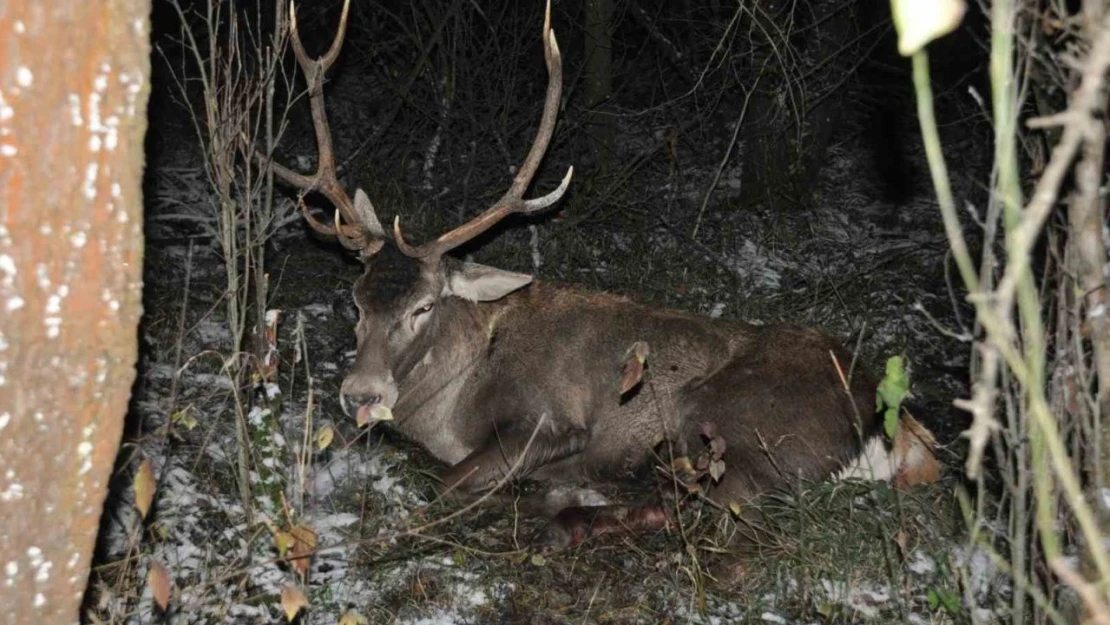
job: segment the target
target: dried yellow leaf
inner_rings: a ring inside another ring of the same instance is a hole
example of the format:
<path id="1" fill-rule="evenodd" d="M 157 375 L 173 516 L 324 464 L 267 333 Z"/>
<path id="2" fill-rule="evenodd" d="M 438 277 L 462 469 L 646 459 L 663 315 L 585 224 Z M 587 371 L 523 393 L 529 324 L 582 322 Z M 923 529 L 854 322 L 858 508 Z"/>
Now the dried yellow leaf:
<path id="1" fill-rule="evenodd" d="M 308 600 L 304 593 L 297 587 L 291 585 L 287 585 L 282 588 L 281 595 L 281 606 L 286 616 L 288 622 L 292 622 L 301 610 L 308 607 Z"/>
<path id="2" fill-rule="evenodd" d="M 197 426 L 197 419 L 192 415 L 192 411 L 188 408 L 171 414 L 171 422 L 176 426 L 182 427 L 188 431 L 191 431 Z"/>
<path id="3" fill-rule="evenodd" d="M 166 568 L 163 564 L 155 562 L 150 567 L 147 574 L 147 584 L 151 589 L 153 599 L 158 608 L 164 611 L 169 607 L 171 584 L 170 576 Z"/>
<path id="4" fill-rule="evenodd" d="M 375 422 L 380 421 L 389 421 L 393 420 L 391 409 L 384 405 L 376 405 L 370 412 L 371 419 Z"/>
<path id="5" fill-rule="evenodd" d="M 283 531 L 277 531 L 274 535 L 276 549 L 277 549 L 279 556 L 284 558 L 295 542 L 295 538 L 291 533 Z"/>
<path id="6" fill-rule="evenodd" d="M 338 625 L 368 625 L 368 621 L 366 617 L 353 610 L 346 610 L 340 617 L 338 621 Z"/>
<path id="7" fill-rule="evenodd" d="M 317 544 L 317 536 L 314 530 L 305 524 L 293 527 L 289 532 L 294 539 L 289 555 L 291 565 L 295 572 L 299 574 L 302 579 L 306 579 L 311 563 L 311 559 Z"/>
<path id="8" fill-rule="evenodd" d="M 147 458 L 142 460 L 136 473 L 133 479 L 134 504 L 142 519 L 146 518 L 153 501 L 156 485 L 151 461 Z"/>
<path id="9" fill-rule="evenodd" d="M 393 420 L 393 416 L 389 407 L 382 405 L 371 406 L 361 406 L 356 415 L 356 423 L 359 427 L 370 426 L 379 421 L 386 421 Z"/>
<path id="10" fill-rule="evenodd" d="M 317 431 L 316 438 L 316 445 L 318 450 L 323 451 L 329 447 L 334 437 L 334 429 L 329 425 L 325 425 Z"/>

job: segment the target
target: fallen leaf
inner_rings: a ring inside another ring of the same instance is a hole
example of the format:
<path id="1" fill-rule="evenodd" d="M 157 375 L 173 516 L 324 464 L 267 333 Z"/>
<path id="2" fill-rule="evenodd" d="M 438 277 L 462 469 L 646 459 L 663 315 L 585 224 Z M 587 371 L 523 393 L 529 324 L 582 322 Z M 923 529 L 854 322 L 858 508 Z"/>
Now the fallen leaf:
<path id="1" fill-rule="evenodd" d="M 620 395 L 623 395 L 639 384 L 642 380 L 645 364 L 649 353 L 649 349 L 647 343 L 642 341 L 636 341 L 629 349 L 625 356 L 620 385 Z"/>
<path id="2" fill-rule="evenodd" d="M 546 566 L 546 558 L 542 554 L 536 553 L 531 556 L 530 560 L 532 565 L 539 567 Z"/>
<path id="3" fill-rule="evenodd" d="M 197 426 L 197 420 L 193 417 L 192 412 L 188 407 L 172 414 L 170 419 L 172 424 L 182 427 L 188 431 L 192 431 Z"/>
<path id="4" fill-rule="evenodd" d="M 716 435 L 716 423 L 707 421 L 700 424 L 700 432 L 703 437 L 711 441 Z"/>
<path id="5" fill-rule="evenodd" d="M 275 543 L 279 556 L 284 558 L 296 540 L 291 533 L 283 531 L 277 531 L 274 535 Z"/>
<path id="6" fill-rule="evenodd" d="M 903 562 L 908 556 L 908 536 L 904 530 L 900 529 L 894 536 L 894 541 L 898 546 Z"/>
<path id="7" fill-rule="evenodd" d="M 156 562 L 150 566 L 147 575 L 147 585 L 151 588 L 153 599 L 158 608 L 164 611 L 168 608 L 170 598 L 171 582 L 169 573 L 163 564 Z"/>
<path id="8" fill-rule="evenodd" d="M 329 425 L 325 425 L 317 431 L 316 438 L 316 445 L 318 450 L 323 451 L 329 447 L 334 437 L 334 429 Z"/>
<path id="9" fill-rule="evenodd" d="M 288 622 L 292 622 L 301 610 L 308 607 L 308 602 L 307 598 L 299 588 L 291 585 L 286 585 L 282 588 L 281 595 L 281 606 L 286 616 Z"/>
<path id="10" fill-rule="evenodd" d="M 725 439 L 719 436 L 715 436 L 710 439 L 709 445 L 710 451 L 713 458 L 722 458 L 727 446 Z"/>
<path id="11" fill-rule="evenodd" d="M 715 459 L 710 463 L 709 472 L 714 482 L 719 482 L 725 471 L 725 462 L 719 459 Z"/>
<path id="12" fill-rule="evenodd" d="M 353 610 L 346 610 L 340 617 L 338 621 L 338 625 L 368 625 L 368 621 L 366 617 Z"/>
<path id="13" fill-rule="evenodd" d="M 156 485 L 152 464 L 149 458 L 145 458 L 141 462 L 137 471 L 133 479 L 134 504 L 142 519 L 146 518 L 152 504 Z"/>
<path id="14" fill-rule="evenodd" d="M 700 453 L 695 464 L 695 468 L 698 472 L 708 470 L 710 462 L 710 456 L 704 453 Z"/>
<path id="15" fill-rule="evenodd" d="M 289 533 L 295 538 L 289 553 L 290 563 L 295 572 L 299 574 L 302 580 L 306 578 L 311 564 L 311 558 L 317 544 L 317 536 L 314 530 L 306 525 L 302 524 L 292 528 Z"/>
<path id="16" fill-rule="evenodd" d="M 695 473 L 695 470 L 688 457 L 684 456 L 679 456 L 681 457 L 674 458 L 671 464 L 671 471 L 680 477 L 687 477 Z"/>
<path id="17" fill-rule="evenodd" d="M 728 505 L 729 510 L 735 517 L 740 518 L 742 509 L 739 502 L 732 501 Z"/>

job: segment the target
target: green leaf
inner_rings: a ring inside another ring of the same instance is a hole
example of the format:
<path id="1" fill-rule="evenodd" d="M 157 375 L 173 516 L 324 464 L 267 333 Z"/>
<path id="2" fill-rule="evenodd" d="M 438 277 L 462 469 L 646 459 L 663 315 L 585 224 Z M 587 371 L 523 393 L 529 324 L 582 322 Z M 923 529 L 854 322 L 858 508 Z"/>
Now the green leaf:
<path id="1" fill-rule="evenodd" d="M 884 427 L 888 437 L 893 438 L 896 431 L 901 404 L 908 392 L 910 385 L 909 376 L 905 368 L 903 356 L 892 356 L 887 360 L 885 376 L 879 384 L 876 391 L 876 411 L 886 407 L 884 415 Z"/>
<path id="2" fill-rule="evenodd" d="M 949 614 L 958 615 L 961 611 L 961 602 L 957 592 L 942 588 L 937 590 L 937 594 L 941 605 Z"/>

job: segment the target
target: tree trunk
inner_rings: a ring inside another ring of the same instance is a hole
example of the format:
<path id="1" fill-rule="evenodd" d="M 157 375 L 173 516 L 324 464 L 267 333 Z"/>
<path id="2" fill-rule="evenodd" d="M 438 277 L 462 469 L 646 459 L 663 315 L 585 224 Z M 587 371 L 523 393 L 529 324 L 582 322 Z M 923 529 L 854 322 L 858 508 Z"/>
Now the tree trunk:
<path id="1" fill-rule="evenodd" d="M 600 109 L 605 106 L 611 95 L 612 69 L 612 44 L 611 40 L 612 0 L 586 0 L 586 31 L 584 55 L 586 66 L 585 70 L 588 129 L 589 153 L 599 171 L 603 172 L 608 169 L 613 127 L 613 118 Z"/>
<path id="2" fill-rule="evenodd" d="M 0 185 L 0 603 L 3 623 L 76 623 L 107 486 L 119 442 L 137 358 L 137 326 L 141 308 L 142 215 L 141 183 L 149 71 L 149 0 L 115 0 L 109 4 L 83 0 L 8 0 L 0 9 Z"/>

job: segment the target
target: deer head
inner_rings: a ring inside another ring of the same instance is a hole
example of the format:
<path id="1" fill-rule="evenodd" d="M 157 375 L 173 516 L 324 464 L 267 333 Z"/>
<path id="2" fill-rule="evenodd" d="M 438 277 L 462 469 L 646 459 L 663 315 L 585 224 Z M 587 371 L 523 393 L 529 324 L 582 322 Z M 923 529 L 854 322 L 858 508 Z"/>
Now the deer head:
<path id="1" fill-rule="evenodd" d="M 446 253 L 482 234 L 511 213 L 535 213 L 553 205 L 566 192 L 574 170 L 571 166 L 557 189 L 539 198 L 523 199 L 550 142 L 559 108 L 562 80 L 560 51 L 550 25 L 550 0 L 546 8 L 543 30 L 544 53 L 549 77 L 542 118 L 535 140 L 509 188 L 497 202 L 468 222 L 420 246 L 412 247 L 403 238 L 399 216 L 394 220 L 391 238 L 386 234 L 367 195 L 360 188 L 352 200 L 339 183 L 323 97 L 323 77 L 338 56 L 344 37 L 350 0 L 346 0 L 336 37 L 327 52 L 319 59 L 309 59 L 297 32 L 294 8 L 290 7 L 292 40 L 298 63 L 308 79 L 310 102 L 319 153 L 317 172 L 305 176 L 274 163 L 274 170 L 283 180 L 306 191 L 320 191 L 336 208 L 334 226 L 319 221 L 301 204 L 307 223 L 319 233 L 337 238 L 347 248 L 359 251 L 367 269 L 352 289 L 360 315 L 356 330 L 358 344 L 355 364 L 341 385 L 341 400 L 346 413 L 367 413 L 377 406 L 392 408 L 398 400 L 403 381 L 426 363 L 435 344 L 446 350 L 444 328 L 477 303 L 497 300 L 531 282 L 531 276 L 453 259 Z"/>

